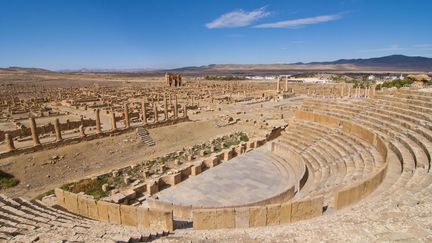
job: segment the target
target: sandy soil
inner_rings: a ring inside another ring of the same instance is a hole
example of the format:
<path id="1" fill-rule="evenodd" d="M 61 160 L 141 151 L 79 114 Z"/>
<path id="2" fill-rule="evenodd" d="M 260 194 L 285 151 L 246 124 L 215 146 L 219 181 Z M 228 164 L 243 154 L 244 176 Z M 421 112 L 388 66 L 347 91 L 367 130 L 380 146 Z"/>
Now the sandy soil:
<path id="1" fill-rule="evenodd" d="M 134 132 L 126 134 L 98 139 L 38 152 L 18 155 L 0 160 L 0 169 L 13 175 L 21 181 L 18 186 L 0 191 L 0 192 L 12 197 L 22 196 L 26 198 L 33 198 L 42 193 L 66 183 L 101 174 L 116 169 L 154 158 L 193 145 L 205 142 L 221 135 L 228 134 L 235 131 L 243 131 L 248 133 L 250 137 L 261 137 L 273 126 L 279 125 L 285 121 L 277 114 L 281 113 L 279 107 L 282 103 L 268 102 L 251 104 L 212 105 L 201 102 L 202 112 L 188 111 L 191 121 L 170 126 L 157 128 L 149 130 L 151 137 L 156 141 L 156 146 L 148 147 L 139 141 Z M 227 115 L 240 120 L 237 124 L 218 128 L 215 121 L 222 115 Z M 111 129 L 109 116 L 105 116 L 102 112 L 101 119 L 105 129 Z M 31 146 L 31 140 L 22 142 L 22 146 Z M 58 155 L 61 159 L 53 163 L 51 158 Z M 42 143 L 56 138 L 52 137 L 41 139 Z M 263 123 L 269 124 L 266 128 L 260 128 Z M 87 117 L 94 117 L 93 113 L 88 113 Z M 206 110 L 207 105 L 211 106 L 211 111 Z M 285 120 L 289 118 L 289 114 L 284 114 Z M 132 80 L 136 77 L 127 77 Z M 80 110 L 80 114 L 85 113 Z"/>
<path id="2" fill-rule="evenodd" d="M 162 155 L 166 153 L 176 151 L 188 146 L 204 142 L 220 134 L 229 133 L 236 130 L 245 130 L 238 126 L 229 126 L 217 129 L 211 121 L 196 122 L 189 122 L 178 124 L 173 126 L 163 127 L 150 130 L 150 134 L 156 142 L 156 146 L 150 147 L 146 146 L 139 141 L 134 132 L 131 133 L 89 141 L 59 148 L 30 154 L 24 154 L 4 159 L 0 161 L 0 169 L 12 174 L 20 180 L 20 184 L 3 192 L 9 196 L 22 196 L 31 198 L 62 184 L 83 178 L 87 176 L 95 175 Z M 63 159 L 54 164 L 51 163 L 51 156 L 65 156 Z"/>

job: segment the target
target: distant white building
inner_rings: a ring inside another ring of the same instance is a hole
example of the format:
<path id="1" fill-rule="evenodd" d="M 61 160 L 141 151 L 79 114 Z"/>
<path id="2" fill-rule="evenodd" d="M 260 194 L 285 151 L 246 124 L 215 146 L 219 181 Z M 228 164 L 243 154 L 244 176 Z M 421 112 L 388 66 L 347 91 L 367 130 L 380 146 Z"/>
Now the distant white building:
<path id="1" fill-rule="evenodd" d="M 328 83 L 332 81 L 326 78 L 319 78 L 313 77 L 299 78 L 289 77 L 287 80 L 288 82 L 293 83 Z"/>
<path id="2" fill-rule="evenodd" d="M 278 78 L 275 76 L 246 76 L 245 79 L 252 80 L 274 80 Z"/>

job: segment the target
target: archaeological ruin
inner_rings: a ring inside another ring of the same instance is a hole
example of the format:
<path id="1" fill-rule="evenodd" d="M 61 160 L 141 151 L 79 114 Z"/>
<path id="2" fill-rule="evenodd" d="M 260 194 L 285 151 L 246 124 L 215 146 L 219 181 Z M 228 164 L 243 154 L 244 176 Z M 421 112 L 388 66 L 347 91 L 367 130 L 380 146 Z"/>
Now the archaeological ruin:
<path id="1" fill-rule="evenodd" d="M 399 88 L 378 88 L 376 84 L 358 85 L 346 82 L 311 83 L 291 82 L 285 74 L 273 80 L 249 81 L 216 81 L 167 73 L 142 82 L 148 77 L 118 75 L 118 80 L 89 81 L 90 77 L 67 86 L 54 81 L 49 85 L 32 81 L 2 81 L 0 95 L 0 241 L 21 242 L 83 241 L 87 242 L 198 241 L 235 241 L 256 242 L 285 240 L 318 242 L 322 241 L 387 242 L 400 241 L 427 242 L 432 240 L 431 219 L 432 91 L 426 85 L 428 77 L 419 77 L 421 85 Z M 63 79 L 75 80 L 78 75 L 58 74 Z"/>
<path id="2" fill-rule="evenodd" d="M 166 84 L 170 87 L 178 87 L 182 86 L 182 75 L 178 73 L 177 74 L 169 73 L 165 73 L 165 78 Z"/>

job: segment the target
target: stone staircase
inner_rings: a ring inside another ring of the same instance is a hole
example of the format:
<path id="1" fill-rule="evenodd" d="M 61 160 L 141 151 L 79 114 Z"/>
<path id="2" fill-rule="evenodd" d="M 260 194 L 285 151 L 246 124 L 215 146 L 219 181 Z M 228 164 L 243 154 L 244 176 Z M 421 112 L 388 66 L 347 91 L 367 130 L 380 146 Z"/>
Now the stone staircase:
<path id="1" fill-rule="evenodd" d="M 138 126 L 140 127 L 136 128 L 136 133 L 139 138 L 140 138 L 143 143 L 149 146 L 154 146 L 155 144 L 154 140 L 150 137 L 149 132 L 142 126 Z"/>

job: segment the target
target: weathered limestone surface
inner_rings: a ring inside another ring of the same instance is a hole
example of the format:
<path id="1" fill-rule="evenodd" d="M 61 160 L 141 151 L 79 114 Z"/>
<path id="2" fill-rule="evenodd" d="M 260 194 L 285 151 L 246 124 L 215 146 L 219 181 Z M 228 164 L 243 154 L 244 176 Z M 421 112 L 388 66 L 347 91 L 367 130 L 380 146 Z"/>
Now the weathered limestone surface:
<path id="1" fill-rule="evenodd" d="M 250 207 L 249 210 L 249 226 L 252 227 L 265 226 L 267 222 L 267 208 L 265 207 Z"/>

